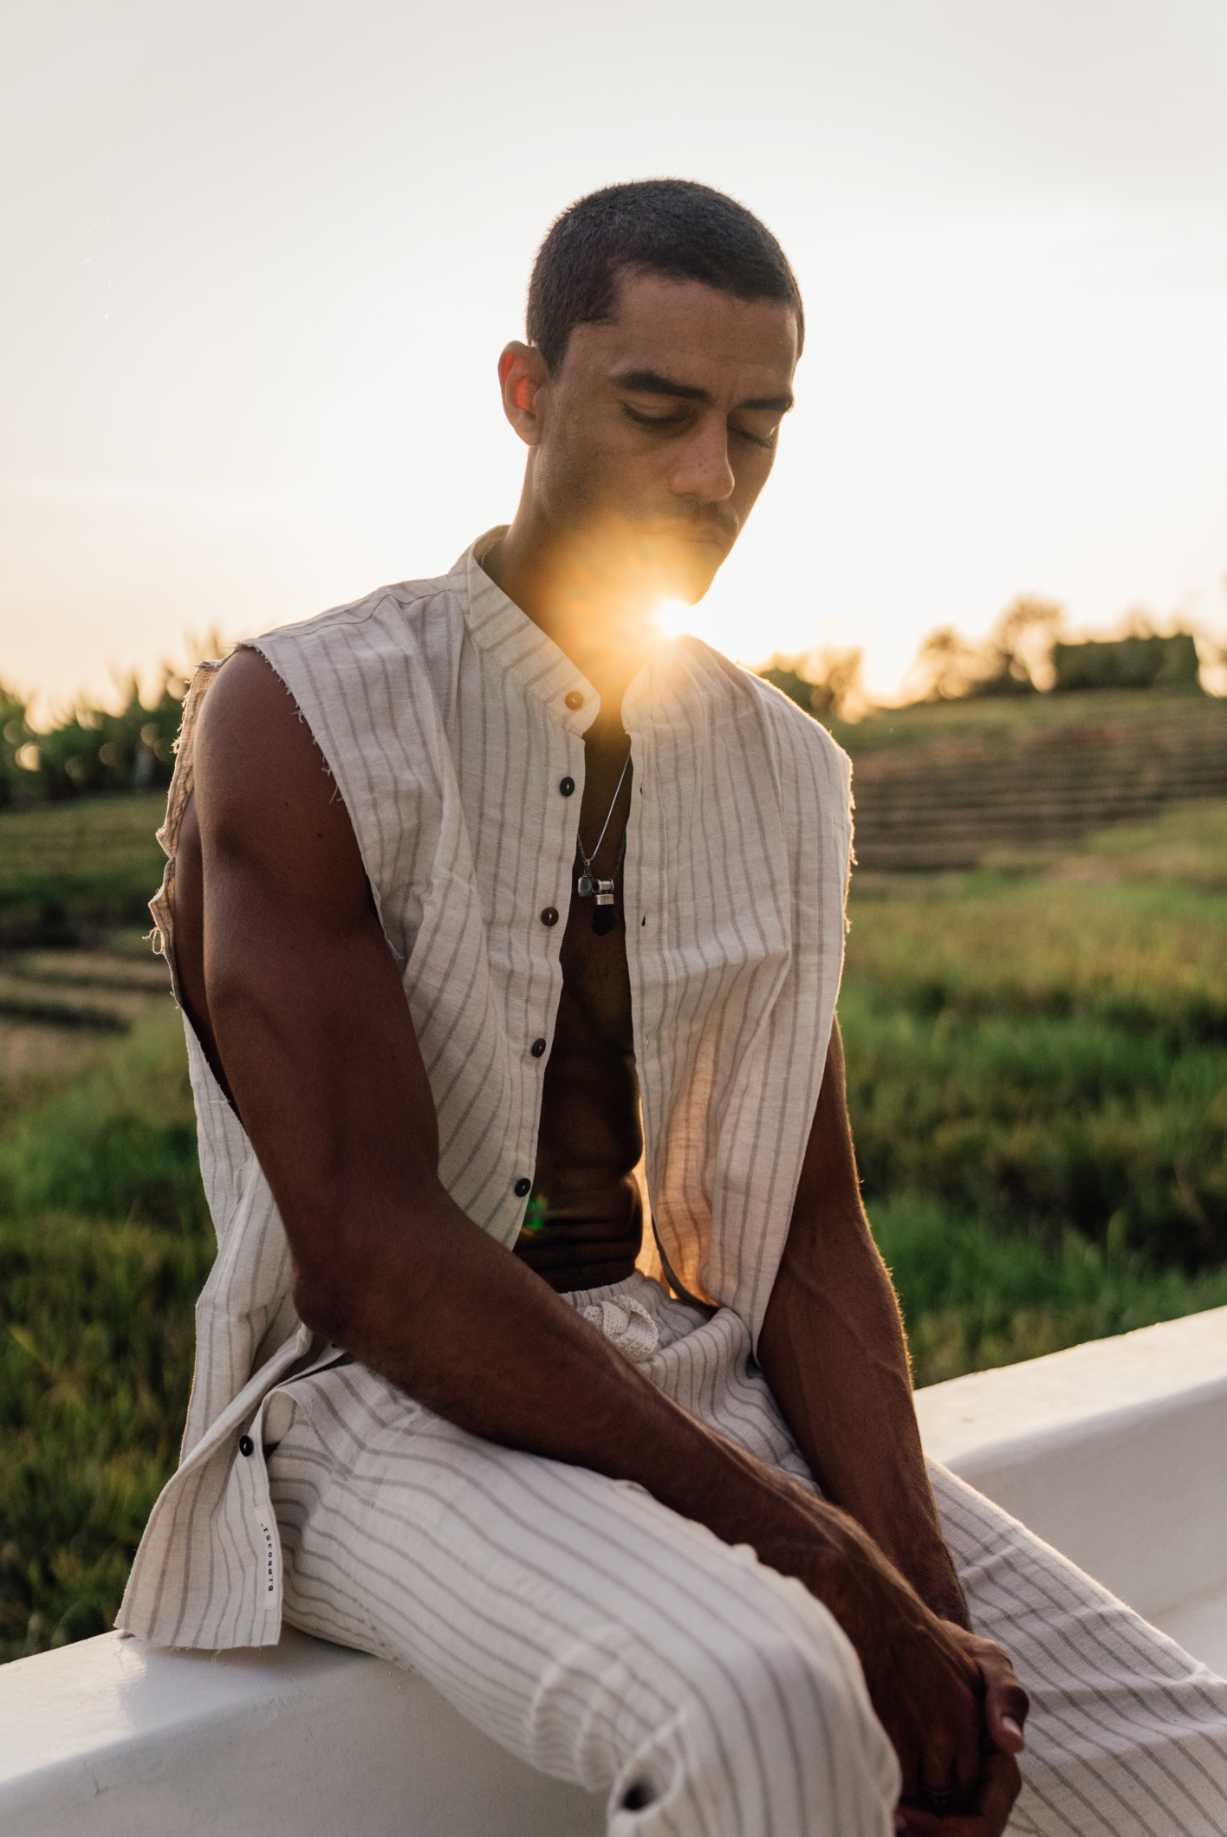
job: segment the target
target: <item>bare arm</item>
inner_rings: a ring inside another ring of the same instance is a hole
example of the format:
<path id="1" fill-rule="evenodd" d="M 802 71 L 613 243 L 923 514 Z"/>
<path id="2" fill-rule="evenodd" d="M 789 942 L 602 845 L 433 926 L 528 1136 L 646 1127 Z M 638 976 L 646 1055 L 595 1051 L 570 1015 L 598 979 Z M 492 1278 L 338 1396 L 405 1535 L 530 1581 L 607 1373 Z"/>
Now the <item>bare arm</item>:
<path id="1" fill-rule="evenodd" d="M 431 1091 L 397 967 L 380 928 L 347 812 L 282 684 L 257 653 L 239 650 L 216 676 L 197 727 L 195 778 L 202 858 L 205 980 L 213 1031 L 229 1085 L 284 1222 L 295 1267 L 294 1301 L 303 1319 L 429 1407 L 475 1435 L 643 1485 L 658 1501 L 801 1581 L 838 1621 L 860 1657 L 872 1701 L 900 1755 L 904 1783 L 976 1780 L 980 1761 L 976 1666 L 855 1518 L 745 1453 L 663 1395 L 542 1279 L 463 1214 L 437 1179 L 438 1133 Z"/>
<path id="2" fill-rule="evenodd" d="M 432 1096 L 398 970 L 375 913 L 347 812 L 282 684 L 257 653 L 237 651 L 211 687 L 197 730 L 195 780 L 202 853 L 205 975 L 209 1011 L 224 1071 L 285 1223 L 295 1266 L 295 1303 L 303 1319 L 437 1412 L 476 1435 L 642 1484 L 658 1499 L 732 1542 L 751 1541 L 781 1569 L 800 1574 L 854 1637 L 864 1639 L 881 1600 L 902 1598 L 911 1612 L 924 1609 L 857 1525 L 836 1507 L 822 1506 L 713 1432 L 662 1394 L 538 1276 L 457 1208 L 437 1178 L 438 1134 Z"/>
<path id="3" fill-rule="evenodd" d="M 836 1020 L 784 1254 L 760 1337 L 759 1358 L 769 1383 L 824 1494 L 854 1515 L 935 1612 L 969 1628 L 966 1601 L 941 1533 L 916 1419 L 906 1338 L 894 1287 L 875 1243 L 861 1200 L 847 1105 L 842 1037 Z"/>
<path id="4" fill-rule="evenodd" d="M 835 1021 L 785 1250 L 759 1340 L 758 1355 L 767 1380 L 824 1494 L 853 1515 L 907 1580 L 980 1674 L 977 1720 L 993 1749 L 974 1788 L 958 1760 L 952 1766 L 966 1810 L 977 1805 L 977 1815 L 961 1827 L 974 1837 L 1001 1831 L 1021 1784 L 1016 1761 L 1030 1703 L 1004 1647 L 972 1630 L 967 1602 L 941 1531 L 915 1414 L 909 1354 L 897 1298 L 861 1202 L 847 1101 L 842 1036 Z M 945 1704 L 925 1704 L 923 1681 L 905 1676 L 905 1685 L 926 1708 L 927 1732 L 941 1750 L 948 1738 Z M 921 1760 L 918 1783 L 939 1784 L 940 1764 Z M 916 1831 L 942 1828 L 940 1820 L 920 1818 L 907 1824 Z M 905 1760 L 905 1801 L 912 1797 Z"/>

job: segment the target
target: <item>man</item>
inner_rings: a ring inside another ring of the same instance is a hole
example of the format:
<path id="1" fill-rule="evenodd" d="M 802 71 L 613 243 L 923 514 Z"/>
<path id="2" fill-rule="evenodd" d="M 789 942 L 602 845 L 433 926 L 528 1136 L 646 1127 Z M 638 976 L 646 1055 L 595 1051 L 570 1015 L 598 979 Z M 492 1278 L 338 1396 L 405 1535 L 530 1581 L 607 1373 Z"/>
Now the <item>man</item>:
<path id="1" fill-rule="evenodd" d="M 554 223 L 533 268 L 527 330 L 498 360 L 504 411 L 529 451 L 516 518 L 479 536 L 447 575 L 403 583 L 251 641 L 192 680 L 163 829 L 168 867 L 151 907 L 183 1014 L 218 1256 L 198 1305 L 198 1358 L 179 1469 L 153 1508 L 116 1625 L 162 1644 L 272 1644 L 283 1620 L 420 1671 L 490 1735 L 538 1767 L 606 1794 L 610 1833 L 798 1837 L 805 1833 L 1198 1833 L 1227 1829 L 1227 1686 L 920 1449 L 900 1312 L 860 1203 L 835 1006 L 850 856 L 849 761 L 818 722 L 697 639 L 663 640 L 652 616 L 661 597 L 700 600 L 771 472 L 805 330 L 796 280 L 771 233 L 731 198 L 689 181 L 644 181 L 592 193 Z"/>

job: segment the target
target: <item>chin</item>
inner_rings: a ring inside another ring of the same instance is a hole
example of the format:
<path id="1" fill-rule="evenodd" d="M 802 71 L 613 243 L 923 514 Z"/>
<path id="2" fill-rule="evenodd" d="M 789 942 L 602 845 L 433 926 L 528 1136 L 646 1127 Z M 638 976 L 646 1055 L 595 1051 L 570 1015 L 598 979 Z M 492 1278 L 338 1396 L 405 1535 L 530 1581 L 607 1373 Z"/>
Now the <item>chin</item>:
<path id="1" fill-rule="evenodd" d="M 626 542 L 625 554 L 629 562 L 628 581 L 634 579 L 636 597 L 673 600 L 692 606 L 703 598 L 727 553 L 726 543 L 717 536 L 693 534 L 675 524 L 649 526 Z"/>
<path id="2" fill-rule="evenodd" d="M 689 605 L 697 604 L 707 592 L 724 558 L 725 551 L 721 545 L 704 539 L 690 539 L 685 542 L 683 550 L 669 568 L 661 590 L 667 597 L 680 600 Z"/>

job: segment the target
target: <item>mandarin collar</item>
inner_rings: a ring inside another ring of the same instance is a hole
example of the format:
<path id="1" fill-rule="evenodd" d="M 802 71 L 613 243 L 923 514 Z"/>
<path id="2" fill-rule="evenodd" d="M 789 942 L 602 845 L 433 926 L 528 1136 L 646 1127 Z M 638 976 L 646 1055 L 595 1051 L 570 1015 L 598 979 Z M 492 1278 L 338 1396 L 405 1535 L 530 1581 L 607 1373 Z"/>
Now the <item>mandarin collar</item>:
<path id="1" fill-rule="evenodd" d="M 554 719 L 571 731 L 583 734 L 600 711 L 600 693 L 560 646 L 515 603 L 480 565 L 480 559 L 510 527 L 502 523 L 483 532 L 459 555 L 450 572 L 463 576 L 462 602 L 466 623 L 475 641 L 496 660 L 505 678 L 544 703 Z M 684 634 L 673 638 L 663 635 L 625 686 L 622 707 L 622 723 L 629 733 L 639 727 L 668 724 L 686 713 L 681 704 L 700 691 L 701 672 L 693 668 L 692 647 L 702 643 Z M 583 699 L 577 707 L 568 704 L 578 693 Z"/>

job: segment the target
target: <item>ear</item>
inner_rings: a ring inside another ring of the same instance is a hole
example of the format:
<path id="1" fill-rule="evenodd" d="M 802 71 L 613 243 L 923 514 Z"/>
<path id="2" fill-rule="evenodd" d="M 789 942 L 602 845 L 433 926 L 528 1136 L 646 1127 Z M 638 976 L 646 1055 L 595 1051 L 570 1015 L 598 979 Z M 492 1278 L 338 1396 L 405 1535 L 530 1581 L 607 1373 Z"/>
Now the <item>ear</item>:
<path id="1" fill-rule="evenodd" d="M 508 343 L 499 355 L 498 370 L 504 410 L 509 421 L 526 445 L 533 446 L 539 444 L 543 432 L 549 380 L 544 361 L 538 349 L 517 340 Z"/>

